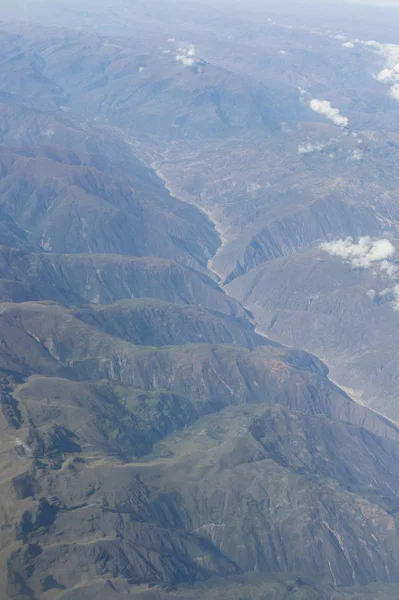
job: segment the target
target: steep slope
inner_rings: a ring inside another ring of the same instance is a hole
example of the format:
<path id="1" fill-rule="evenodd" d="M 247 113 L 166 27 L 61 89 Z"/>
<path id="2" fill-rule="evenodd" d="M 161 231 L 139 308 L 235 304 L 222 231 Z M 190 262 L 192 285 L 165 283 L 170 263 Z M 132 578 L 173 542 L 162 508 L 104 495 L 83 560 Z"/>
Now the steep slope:
<path id="1" fill-rule="evenodd" d="M 179 440 L 167 448 L 174 452 L 179 465 L 166 474 L 165 485 L 172 479 L 174 488 L 178 487 L 189 509 L 192 527 L 210 539 L 226 552 L 245 570 L 294 572 L 302 567 L 309 577 L 326 579 L 333 583 L 348 585 L 367 582 L 373 569 L 381 569 L 379 576 L 374 572 L 371 578 L 386 579 L 384 561 L 390 562 L 396 546 L 394 519 L 378 507 L 378 500 L 372 493 L 360 492 L 362 478 L 371 482 L 366 456 L 377 453 L 381 458 L 387 454 L 358 428 L 349 431 L 344 425 L 335 425 L 321 417 L 299 417 L 276 407 L 260 416 L 245 417 L 245 412 L 236 409 L 228 410 L 222 428 L 211 418 L 203 426 L 187 433 L 183 442 Z M 371 514 L 374 514 L 374 525 L 385 530 L 386 541 L 392 534 L 385 559 L 374 555 L 372 534 L 368 540 Z M 360 452 L 364 471 L 356 469 L 356 476 L 345 468 L 345 439 L 350 439 L 351 452 Z M 334 457 L 340 454 L 343 459 L 341 474 L 333 469 Z M 320 542 L 315 550 L 313 533 L 316 526 Z M 390 496 L 395 503 L 396 482 L 392 481 Z M 183 486 L 177 482 L 188 478 L 191 484 Z M 213 464 L 209 465 L 209 455 L 213 455 Z M 293 500 L 294 495 L 302 500 L 298 503 Z M 202 486 L 197 484 L 198 476 L 203 482 Z M 288 545 L 283 542 L 287 538 L 292 542 Z M 356 535 L 351 527 L 359 528 Z M 394 567 L 395 558 L 389 568 Z"/>
<path id="2" fill-rule="evenodd" d="M 22 229 L 13 221 L 9 215 L 0 210 L 0 242 L 1 246 L 7 246 L 15 248 L 29 248 L 30 246 L 27 232 Z"/>
<path id="3" fill-rule="evenodd" d="M 93 155 L 81 155 L 51 146 L 38 149 L 12 150 L 0 149 L 0 206 L 16 223 L 29 231 L 29 238 L 35 245 L 54 252 L 71 253 L 109 253 L 142 256 L 150 255 L 177 259 L 188 264 L 205 267 L 207 261 L 217 247 L 218 239 L 213 227 L 207 218 L 196 209 L 172 198 L 156 178 L 136 161 L 125 165 L 115 165 Z M 121 170 L 129 166 L 132 170 L 126 177 L 122 177 Z"/>
<path id="4" fill-rule="evenodd" d="M 12 489 L 19 501 L 4 505 L 6 523 L 18 522 L 15 550 L 8 562 L 9 583 L 8 592 L 12 597 L 64 597 L 63 591 L 85 583 L 81 576 L 97 581 L 129 579 L 130 584 L 167 582 L 174 584 L 205 579 L 214 574 L 225 576 L 255 570 L 267 580 L 271 572 L 287 571 L 308 580 L 323 580 L 333 585 L 365 584 L 376 579 L 387 581 L 395 580 L 398 548 L 392 511 L 396 511 L 397 462 L 398 444 L 368 434 L 363 428 L 334 423 L 323 417 L 305 417 L 276 408 L 268 412 L 260 403 L 225 409 L 219 417 L 213 414 L 159 447 L 154 456 L 125 464 L 114 459 L 105 459 L 98 446 L 80 445 L 80 439 L 59 426 L 53 434 L 49 428 L 54 412 L 49 405 L 47 417 L 41 425 L 34 407 L 42 399 L 39 382 L 33 382 L 40 396 L 35 399 L 29 386 L 16 391 L 22 413 L 27 409 L 30 417 L 31 436 L 24 441 L 25 425 L 17 433 L 21 440 L 17 446 L 7 435 L 3 443 L 9 449 L 6 455 L 13 473 Z M 348 450 L 360 460 L 358 468 L 346 454 Z M 321 540 L 316 556 L 314 548 L 315 531 Z M 83 421 L 82 436 L 93 430 Z M 195 597 L 204 597 L 200 587 Z M 16 476 L 16 460 L 21 474 Z M 8 533 L 3 542 L 14 538 Z"/>
<path id="5" fill-rule="evenodd" d="M 286 571 L 336 585 L 347 585 L 397 581 L 395 518 L 399 432 L 393 424 L 355 403 L 327 380 L 325 367 L 311 356 L 274 345 L 260 346 L 251 351 L 234 345 L 189 344 L 193 331 L 187 326 L 184 346 L 139 347 L 130 342 L 143 333 L 129 317 L 138 311 L 149 319 L 154 311 L 171 311 L 170 305 L 145 301 L 70 311 L 50 302 L 1 304 L 2 424 L 2 485 L 4 501 L 1 520 L 5 525 L 1 556 L 8 562 L 7 595 L 12 598 L 56 598 L 88 579 L 123 578 L 132 584 L 180 583 L 253 571 L 265 573 Z M 198 312 L 195 335 L 202 329 L 204 336 L 223 336 L 223 320 L 209 332 L 209 315 L 202 309 L 176 307 L 172 311 Z M 245 321 L 236 319 L 233 328 L 250 347 L 257 338 Z M 317 531 L 323 548 L 316 559 L 311 541 Z M 121 307 L 127 323 L 124 331 L 118 324 Z M 155 339 L 148 328 L 149 341 L 164 343 L 162 336 Z M 181 341 L 182 332 L 174 330 L 175 341 Z M 295 530 L 296 543 L 287 545 Z"/>
<path id="6" fill-rule="evenodd" d="M 59 152 L 61 148 L 74 152 L 94 154 L 98 160 L 100 156 L 107 157 L 109 161 L 128 161 L 137 167 L 140 163 L 131 154 L 131 149 L 128 143 L 123 141 L 119 133 L 111 128 L 97 125 L 95 121 L 87 122 L 78 120 L 64 111 L 50 110 L 35 110 L 28 99 L 17 99 L 10 94 L 0 92 L 0 139 L 1 145 L 12 149 L 51 146 L 57 147 Z"/>
<path id="7" fill-rule="evenodd" d="M 396 232 L 398 219 L 396 198 L 399 179 L 397 168 L 397 144 L 386 140 L 382 134 L 366 131 L 350 136 L 329 125 L 300 122 L 285 127 L 261 139 L 233 138 L 202 148 L 193 140 L 171 145 L 163 156 L 157 156 L 156 147 L 152 147 L 155 164 L 174 194 L 203 208 L 217 223 L 223 235 L 223 243 L 211 265 L 226 283 L 267 261 L 298 252 L 322 242 L 349 236 L 356 238 L 363 235 L 378 236 Z M 307 143 L 309 148 L 321 148 L 307 153 Z M 353 159 L 354 154 L 362 159 Z"/>
<path id="8" fill-rule="evenodd" d="M 267 339 L 254 333 L 253 326 L 248 319 L 229 316 L 205 309 L 201 306 L 188 305 L 184 306 L 147 299 L 139 300 L 122 301 L 111 305 L 79 309 L 73 314 L 81 320 L 105 332 L 135 344 L 157 346 L 177 345 L 187 343 L 210 343 L 233 344 L 251 349 L 257 346 L 272 344 Z"/>
<path id="9" fill-rule="evenodd" d="M 398 420 L 397 393 L 398 372 L 397 361 L 397 334 L 399 321 L 395 289 L 397 282 L 395 256 L 386 271 L 384 263 L 377 263 L 369 268 L 355 267 L 327 254 L 318 248 L 314 249 L 270 262 L 237 279 L 228 286 L 231 293 L 243 301 L 254 314 L 259 324 L 259 328 L 274 339 L 290 346 L 304 348 L 323 358 L 329 364 L 334 380 L 351 389 L 359 399 L 392 418 Z"/>
<path id="10" fill-rule="evenodd" d="M 140 258 L 127 256 L 113 255 L 85 254 L 58 255 L 49 253 L 33 253 L 0 246 L 0 298 L 4 301 L 20 302 L 38 300 L 50 300 L 63 304 L 76 305 L 89 303 L 108 304 L 124 299 L 141 298 L 150 298 L 182 304 L 198 304 L 205 308 L 229 315 L 242 316 L 246 313 L 239 303 L 230 297 L 207 275 L 170 260 L 153 257 Z"/>

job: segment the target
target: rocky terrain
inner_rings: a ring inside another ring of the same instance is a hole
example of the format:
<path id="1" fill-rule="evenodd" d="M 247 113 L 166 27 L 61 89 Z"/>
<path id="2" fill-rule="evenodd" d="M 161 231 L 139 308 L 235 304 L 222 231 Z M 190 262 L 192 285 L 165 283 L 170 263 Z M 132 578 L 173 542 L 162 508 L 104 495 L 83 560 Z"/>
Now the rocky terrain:
<path id="1" fill-rule="evenodd" d="M 396 286 L 398 105 L 373 72 L 387 60 L 381 48 L 351 41 L 356 32 L 306 28 L 251 10 L 244 17 L 233 3 L 228 17 L 223 9 L 188 2 L 175 20 L 176 3 L 149 2 L 101 4 L 58 1 L 50 12 L 45 3 L 16 3 L 0 9 L 0 475 L 0 598 L 7 600 L 215 600 L 394 600 L 399 590 L 399 454 Z M 311 98 L 321 98 L 341 108 L 332 119 L 310 108 Z M 358 35 L 365 35 L 373 26 L 362 23 Z"/>
<path id="2" fill-rule="evenodd" d="M 298 346 L 315 353 L 329 364 L 332 378 L 351 389 L 351 394 L 361 402 L 368 404 L 395 420 L 399 417 L 397 402 L 397 342 L 398 315 L 391 276 L 379 266 L 367 269 L 357 268 L 341 262 L 339 258 L 334 259 L 321 249 L 314 249 L 272 261 L 253 270 L 243 277 L 235 280 L 228 288 L 252 310 L 262 329 L 268 336 L 294 347 Z M 269 287 L 273 280 L 273 288 Z"/>

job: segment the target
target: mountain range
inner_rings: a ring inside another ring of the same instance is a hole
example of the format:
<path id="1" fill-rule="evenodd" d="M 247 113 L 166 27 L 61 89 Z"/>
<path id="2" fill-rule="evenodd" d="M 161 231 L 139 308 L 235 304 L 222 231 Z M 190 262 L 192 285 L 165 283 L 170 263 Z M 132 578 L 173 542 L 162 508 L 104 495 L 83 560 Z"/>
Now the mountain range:
<path id="1" fill-rule="evenodd" d="M 371 74 L 381 57 L 359 41 L 353 52 L 341 45 L 351 32 L 312 32 L 299 25 L 214 10 L 189 2 L 177 20 L 159 3 L 119 1 L 113 6 L 59 2 L 53 13 L 29 3 L 18 21 L 0 8 L 0 237 L 0 598 L 15 600 L 215 600 L 394 600 L 399 590 L 399 455 L 396 282 L 398 106 Z M 309 100 L 327 95 L 347 117 L 349 125 L 340 127 L 309 108 Z"/>

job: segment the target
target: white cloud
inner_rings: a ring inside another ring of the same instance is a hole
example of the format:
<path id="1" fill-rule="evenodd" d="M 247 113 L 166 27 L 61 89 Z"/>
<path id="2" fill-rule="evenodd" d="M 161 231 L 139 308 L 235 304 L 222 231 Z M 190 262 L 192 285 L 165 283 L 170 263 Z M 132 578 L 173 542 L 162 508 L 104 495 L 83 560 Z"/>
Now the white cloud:
<path id="1" fill-rule="evenodd" d="M 325 146 L 322 144 L 313 144 L 309 142 L 308 143 L 301 145 L 298 146 L 298 153 L 303 154 L 308 154 L 323 150 Z"/>
<path id="2" fill-rule="evenodd" d="M 361 268 L 369 268 L 377 263 L 381 263 L 388 260 L 395 252 L 395 248 L 391 242 L 387 239 L 372 240 L 369 236 L 364 236 L 359 239 L 358 243 L 355 243 L 352 238 L 348 238 L 324 243 L 319 247 L 331 255 L 339 257 L 344 262 L 350 264 L 354 267 Z"/>
<path id="3" fill-rule="evenodd" d="M 383 260 L 381 264 L 381 269 L 386 272 L 389 277 L 395 277 L 397 273 L 397 268 L 395 264 L 387 260 Z"/>
<path id="4" fill-rule="evenodd" d="M 189 45 L 178 49 L 179 54 L 176 55 L 175 59 L 186 67 L 193 67 L 197 63 L 196 50 L 195 45 L 191 44 Z"/>
<path id="5" fill-rule="evenodd" d="M 194 66 L 196 61 L 195 60 L 194 58 L 190 58 L 183 55 L 177 55 L 176 57 L 176 61 L 180 62 L 186 67 L 190 67 Z"/>
<path id="6" fill-rule="evenodd" d="M 328 101 L 316 99 L 312 99 L 309 103 L 310 108 L 314 111 L 324 116 L 331 121 L 336 125 L 342 127 L 346 127 L 349 122 L 345 116 L 341 115 L 339 109 L 332 107 L 330 102 Z"/>
<path id="7" fill-rule="evenodd" d="M 364 158 L 362 157 L 364 156 L 362 151 L 358 149 L 354 149 L 351 154 L 349 158 L 349 160 L 360 161 Z"/>
<path id="8" fill-rule="evenodd" d="M 399 74 L 397 70 L 395 69 L 399 67 L 399 65 L 396 65 L 396 67 L 392 69 L 388 68 L 385 68 L 380 71 L 376 76 L 377 80 L 383 83 L 393 83 L 399 80 Z"/>
<path id="9" fill-rule="evenodd" d="M 395 263 L 391 260 L 395 252 L 395 248 L 389 240 L 384 238 L 377 240 L 373 240 L 368 236 L 364 236 L 359 239 L 358 243 L 355 243 L 352 238 L 348 238 L 325 243 L 321 244 L 320 247 L 331 255 L 339 257 L 342 262 L 349 264 L 354 267 L 364 269 L 373 268 L 373 273 L 377 275 L 376 267 L 380 266 L 380 273 L 392 280 L 396 279 L 398 275 L 398 268 Z M 373 289 L 369 289 L 366 294 L 372 302 L 376 297 L 383 298 L 392 303 L 394 309 L 399 311 L 399 284 L 391 280 L 391 284 L 380 291 Z"/>
<path id="10" fill-rule="evenodd" d="M 351 48 L 351 49 L 355 47 L 355 44 L 353 42 L 347 41 L 349 42 L 344 42 L 342 45 L 342 47 L 347 48 Z"/>
<path id="11" fill-rule="evenodd" d="M 380 292 L 375 292 L 373 298 L 368 292 L 367 294 L 373 301 L 375 297 L 384 298 L 392 303 L 392 307 L 395 311 L 399 311 L 399 284 L 396 284 L 391 287 L 387 287 Z"/>
<path id="12" fill-rule="evenodd" d="M 379 82 L 391 85 L 390 94 L 392 98 L 399 101 L 399 45 L 393 44 L 383 44 L 373 40 L 369 41 L 362 41 L 363 44 L 371 48 L 381 56 L 385 63 L 384 68 L 379 71 L 375 77 Z"/>
<path id="13" fill-rule="evenodd" d="M 393 292 L 394 297 L 393 306 L 394 310 L 395 310 L 399 311 L 399 285 L 395 285 L 392 290 Z"/>
<path id="14" fill-rule="evenodd" d="M 399 101 L 399 84 L 396 84 L 392 86 L 390 92 L 391 97 L 398 101 Z"/>

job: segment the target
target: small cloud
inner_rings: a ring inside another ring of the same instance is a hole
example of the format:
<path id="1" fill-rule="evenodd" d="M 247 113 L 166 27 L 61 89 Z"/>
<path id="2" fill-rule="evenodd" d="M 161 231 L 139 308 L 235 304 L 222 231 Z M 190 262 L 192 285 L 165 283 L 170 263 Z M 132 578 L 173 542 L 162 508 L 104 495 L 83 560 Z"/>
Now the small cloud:
<path id="1" fill-rule="evenodd" d="M 284 50 L 280 50 L 279 53 L 283 55 L 286 55 L 287 53 L 288 52 Z"/>
<path id="2" fill-rule="evenodd" d="M 395 285 L 392 290 L 394 295 L 393 306 L 394 310 L 399 311 L 399 285 Z"/>
<path id="3" fill-rule="evenodd" d="M 139 73 L 143 72 L 145 69 L 145 67 L 141 66 L 139 66 L 138 69 Z"/>
<path id="4" fill-rule="evenodd" d="M 399 101 L 399 84 L 396 84 L 392 86 L 390 92 L 391 97 L 396 100 Z"/>
<path id="5" fill-rule="evenodd" d="M 176 61 L 179 62 L 180 62 L 186 67 L 191 67 L 195 65 L 195 59 L 182 55 L 177 55 L 176 57 Z"/>
<path id="6" fill-rule="evenodd" d="M 368 292 L 367 294 L 373 301 L 376 297 L 385 301 L 391 302 L 392 307 L 395 311 L 399 311 L 399 284 L 396 284 L 391 287 L 387 287 L 380 292 L 376 292 L 372 299 Z"/>
<path id="7" fill-rule="evenodd" d="M 338 35 L 333 35 L 329 36 L 333 39 L 340 40 L 345 40 L 346 38 L 345 36 L 341 34 L 336 34 Z"/>
<path id="8" fill-rule="evenodd" d="M 395 264 L 386 260 L 385 260 L 381 262 L 381 269 L 386 272 L 389 277 L 395 277 L 397 273 L 397 268 Z"/>
<path id="9" fill-rule="evenodd" d="M 301 145 L 298 146 L 298 153 L 301 154 L 309 154 L 314 153 L 314 152 L 323 150 L 325 146 L 321 143 L 317 144 L 313 144 L 309 142 L 308 143 Z"/>
<path id="10" fill-rule="evenodd" d="M 165 54 L 170 54 L 171 51 L 169 50 L 162 50 L 162 53 Z"/>
<path id="11" fill-rule="evenodd" d="M 377 74 L 376 79 L 381 82 L 384 83 L 394 83 L 398 81 L 399 81 L 399 65 L 395 65 L 395 67 L 391 68 L 385 68 L 383 69 Z"/>
<path id="12" fill-rule="evenodd" d="M 336 125 L 341 127 L 345 127 L 349 124 L 348 118 L 340 114 L 339 109 L 332 107 L 330 102 L 328 101 L 316 99 L 312 99 L 309 103 L 310 108 L 314 111 L 324 116 L 331 121 Z"/>
<path id="13" fill-rule="evenodd" d="M 191 44 L 186 47 L 179 48 L 178 50 L 179 54 L 176 55 L 175 60 L 180 63 L 187 67 L 192 67 L 196 64 L 198 60 L 196 56 L 196 50 L 195 45 Z"/>
<path id="14" fill-rule="evenodd" d="M 369 268 L 373 266 L 377 263 L 381 263 L 388 260 L 395 252 L 395 248 L 391 242 L 387 239 L 373 240 L 368 236 L 359 237 L 359 242 L 355 243 L 352 238 L 348 238 L 324 243 L 319 247 L 333 256 L 339 257 L 344 262 L 350 264 L 354 267 L 359 268 Z"/>
<path id="15" fill-rule="evenodd" d="M 392 85 L 390 92 L 391 97 L 399 101 L 399 45 L 393 44 L 383 44 L 374 40 L 369 41 L 363 41 L 362 43 L 367 46 L 374 49 L 384 60 L 385 66 L 375 77 L 379 82 Z"/>
<path id="16" fill-rule="evenodd" d="M 360 161 L 364 158 L 362 157 L 364 156 L 362 151 L 358 149 L 354 149 L 351 154 L 349 158 L 349 160 Z"/>
<path id="17" fill-rule="evenodd" d="M 355 44 L 353 42 L 347 41 L 342 44 L 342 47 L 346 48 L 350 48 L 351 49 L 355 48 Z"/>
<path id="18" fill-rule="evenodd" d="M 365 41 L 364 43 L 366 46 L 373 47 L 377 49 L 382 49 L 384 45 L 374 40 L 368 40 L 370 41 Z"/>
<path id="19" fill-rule="evenodd" d="M 398 269 L 395 263 L 391 260 L 395 252 L 395 248 L 391 242 L 387 239 L 372 240 L 369 236 L 364 236 L 359 239 L 358 243 L 355 243 L 352 238 L 348 238 L 320 244 L 320 248 L 327 252 L 331 255 L 340 258 L 343 263 L 350 264 L 353 268 L 367 269 L 372 268 L 372 272 L 375 276 L 377 273 L 376 267 L 380 266 L 380 272 L 384 274 L 391 280 L 397 277 L 398 273 Z M 380 291 L 374 289 L 370 289 L 365 293 L 373 302 L 376 297 L 386 301 L 391 302 L 394 309 L 399 311 L 399 284 L 396 283 L 386 287 Z"/>
<path id="20" fill-rule="evenodd" d="M 176 39 L 172 37 L 170 39 L 169 37 L 167 41 L 168 43 L 172 43 L 176 42 Z"/>

